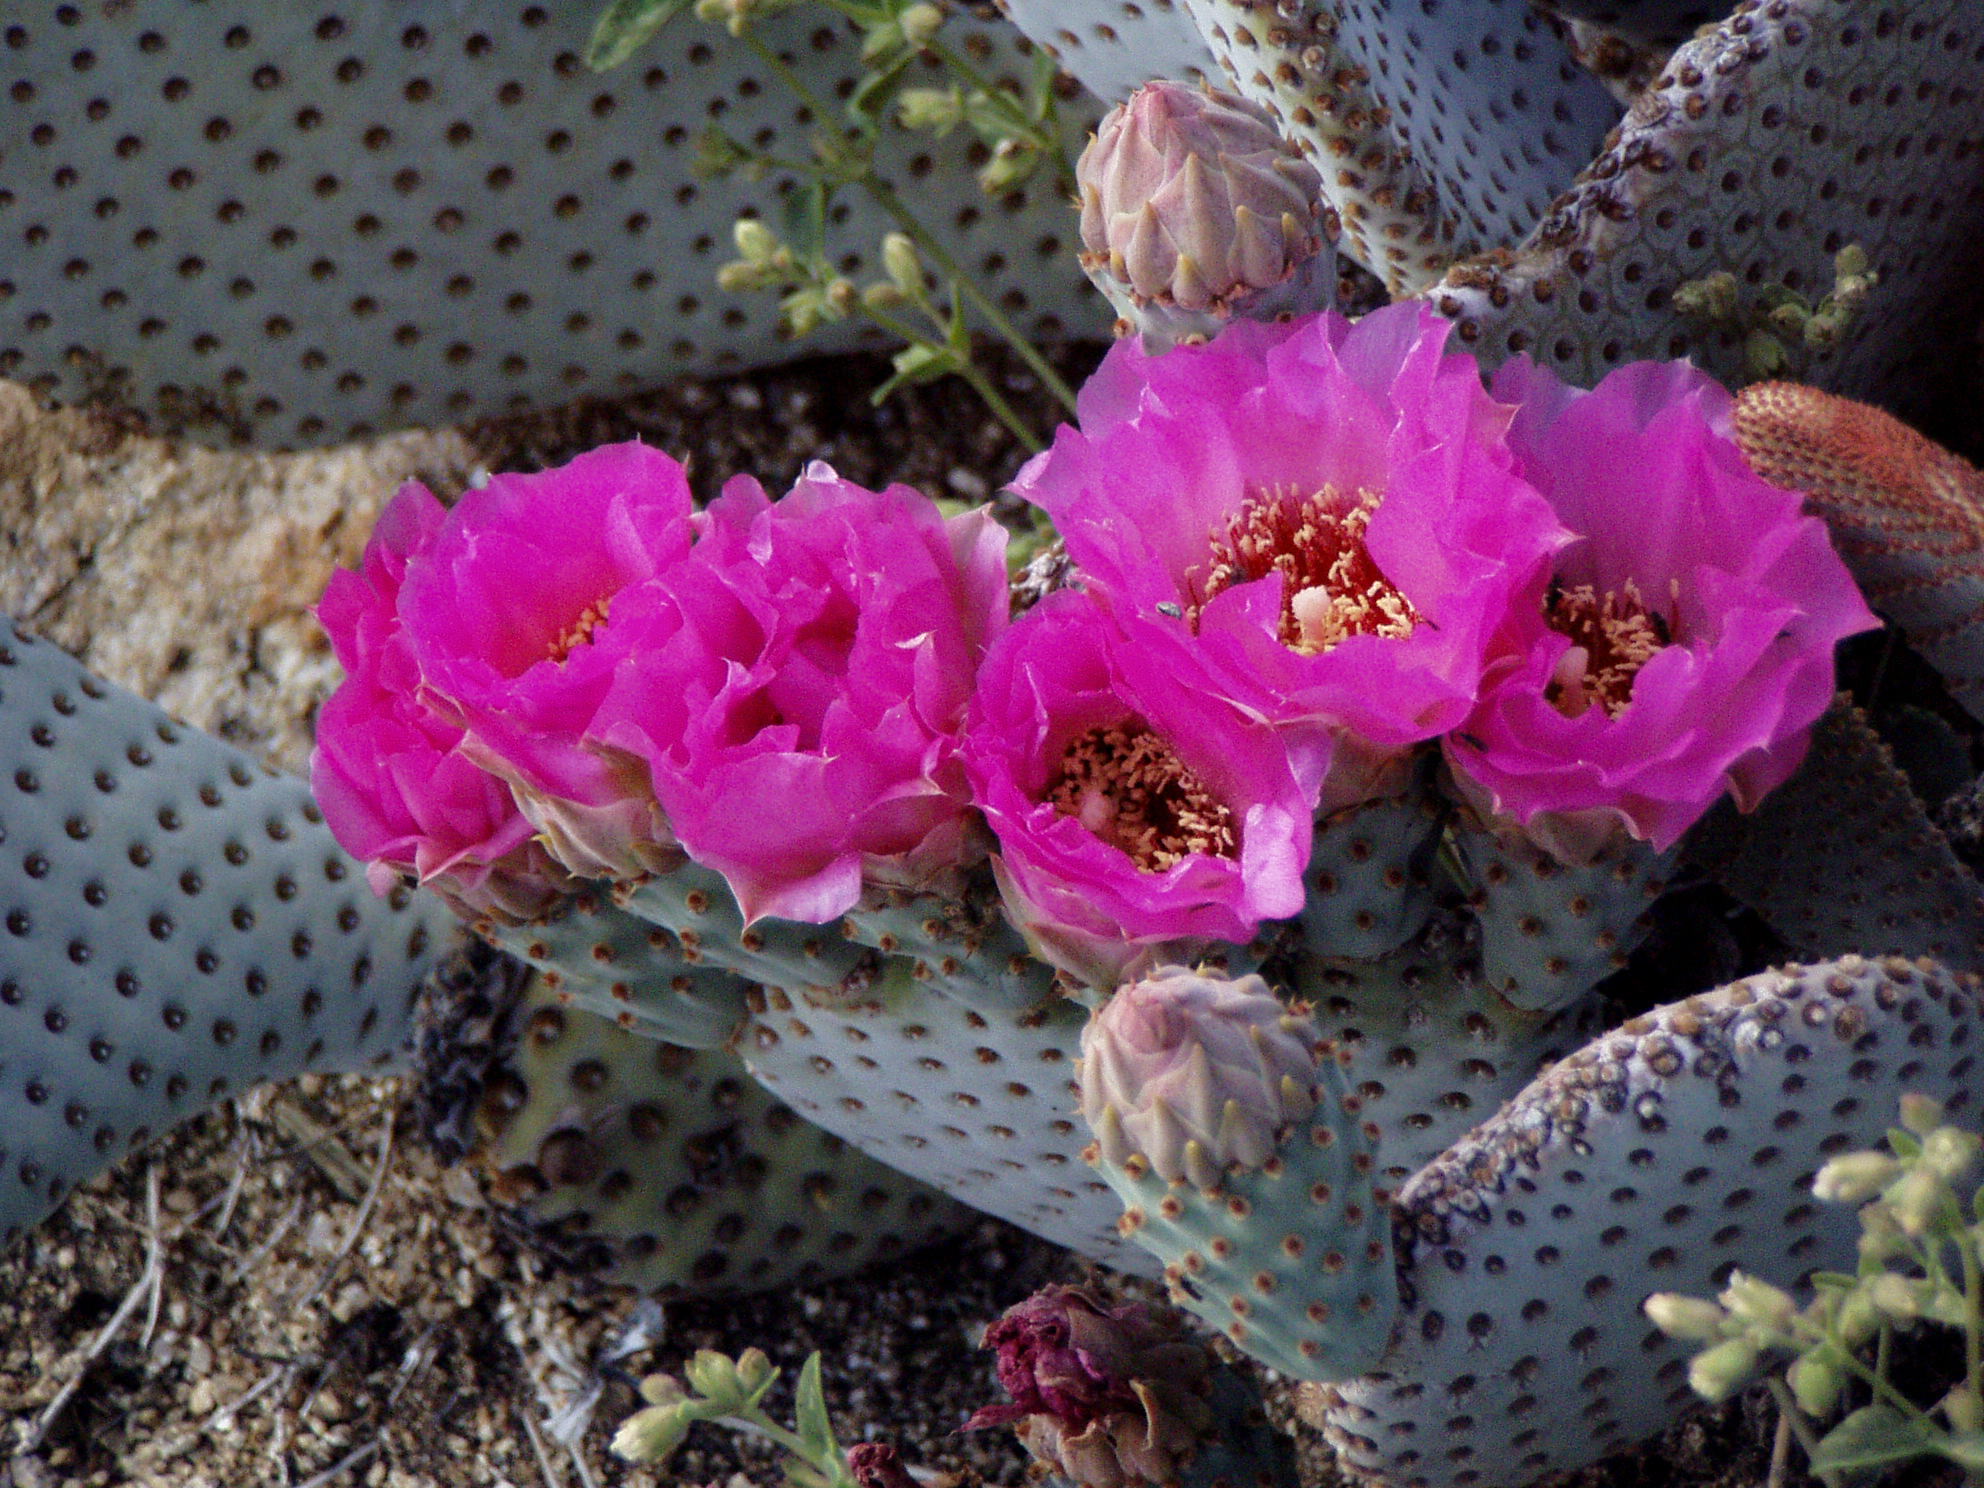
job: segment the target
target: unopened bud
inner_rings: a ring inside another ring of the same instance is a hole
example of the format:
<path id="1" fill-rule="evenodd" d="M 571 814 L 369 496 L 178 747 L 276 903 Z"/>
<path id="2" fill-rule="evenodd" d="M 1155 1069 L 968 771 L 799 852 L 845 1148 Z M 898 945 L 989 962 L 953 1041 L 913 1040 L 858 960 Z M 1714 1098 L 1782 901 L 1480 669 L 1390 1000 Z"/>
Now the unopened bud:
<path id="1" fill-rule="evenodd" d="M 1676 1338 L 1705 1342 L 1721 1338 L 1726 1317 L 1723 1309 L 1713 1302 L 1679 1293 L 1655 1293 L 1644 1300 L 1643 1309 L 1648 1318 L 1665 1333 Z"/>
<path id="2" fill-rule="evenodd" d="M 742 293 L 764 287 L 767 281 L 766 269 L 759 264 L 739 260 L 725 263 L 718 268 L 715 278 L 719 288 L 729 293 Z"/>
<path id="3" fill-rule="evenodd" d="M 645 1463 L 664 1462 L 681 1443 L 692 1423 L 685 1413 L 674 1407 L 650 1407 L 636 1413 L 621 1425 L 611 1444 L 615 1454 L 627 1460 Z"/>
<path id="4" fill-rule="evenodd" d="M 1868 257 L 1863 246 L 1857 243 L 1850 243 L 1838 251 L 1834 260 L 1835 277 L 1841 280 L 1862 276 L 1867 273 L 1869 265 Z"/>
<path id="5" fill-rule="evenodd" d="M 1787 1379 L 1799 1407 L 1807 1414 L 1816 1418 L 1827 1417 L 1834 1408 L 1844 1381 L 1842 1373 L 1822 1348 L 1794 1360 L 1788 1372 Z"/>
<path id="6" fill-rule="evenodd" d="M 919 254 L 912 240 L 905 233 L 891 232 L 882 239 L 882 252 L 884 267 L 891 281 L 905 296 L 916 298 L 926 292 L 927 285 Z"/>
<path id="7" fill-rule="evenodd" d="M 1947 1184 L 1955 1185 L 1973 1166 L 1984 1143 L 1977 1135 L 1954 1127 L 1943 1126 L 1933 1130 L 1924 1138 L 1919 1162 Z"/>
<path id="8" fill-rule="evenodd" d="M 1788 355 L 1779 338 L 1760 328 L 1749 333 L 1744 342 L 1745 365 L 1750 375 L 1761 378 L 1773 377 L 1782 373 L 1788 365 Z"/>
<path id="9" fill-rule="evenodd" d="M 1917 1093 L 1905 1093 L 1899 1098 L 1900 1122 L 1905 1129 L 1918 1137 L 1925 1137 L 1943 1123 L 1943 1107 L 1941 1103 L 1928 1096 Z"/>
<path id="10" fill-rule="evenodd" d="M 777 1372 L 766 1354 L 758 1347 L 749 1347 L 737 1358 L 735 1371 L 736 1377 L 747 1391 L 755 1392 L 768 1383 Z"/>
<path id="11" fill-rule="evenodd" d="M 1900 1174 L 1900 1164 L 1888 1154 L 1871 1151 L 1847 1153 L 1827 1161 L 1812 1181 L 1812 1194 L 1824 1201 L 1857 1204 L 1871 1200 Z"/>
<path id="12" fill-rule="evenodd" d="M 861 295 L 862 305 L 873 311 L 891 311 L 902 307 L 906 302 L 905 295 L 891 283 L 878 281 L 865 287 Z"/>
<path id="13" fill-rule="evenodd" d="M 1689 1369 L 1689 1384 L 1697 1394 L 1712 1402 L 1720 1401 L 1743 1384 L 1755 1368 L 1760 1352 L 1757 1344 L 1745 1338 L 1734 1338 L 1715 1345 L 1695 1357 Z"/>
<path id="14" fill-rule="evenodd" d="M 836 319 L 843 319 L 854 311 L 859 302 L 858 290 L 852 282 L 844 277 L 836 277 L 824 288 L 824 301 Z"/>
<path id="15" fill-rule="evenodd" d="M 1837 345 L 1846 322 L 1835 299 L 1835 309 L 1813 314 L 1805 323 L 1803 329 L 1803 339 L 1806 346 L 1814 350 L 1828 350 Z"/>
<path id="16" fill-rule="evenodd" d="M 1865 1294 L 1872 1306 L 1887 1318 L 1898 1321 L 1913 1320 L 1920 1311 L 1913 1286 L 1901 1276 L 1891 1272 L 1884 1272 L 1867 1281 Z"/>
<path id="17" fill-rule="evenodd" d="M 1940 1407 L 1956 1432 L 1974 1435 L 1984 1430 L 1984 1403 L 1971 1385 L 1959 1381 L 1940 1402 Z"/>
<path id="18" fill-rule="evenodd" d="M 942 134 L 956 127 L 965 117 L 964 101 L 959 89 L 912 88 L 903 90 L 898 99 L 898 120 L 908 130 L 927 130 Z"/>
<path id="19" fill-rule="evenodd" d="M 767 262 L 779 245 L 775 236 L 762 222 L 754 218 L 741 218 L 734 223 L 733 240 L 738 251 L 745 260 L 755 263 Z"/>
<path id="20" fill-rule="evenodd" d="M 1884 1200 L 1901 1232 L 1912 1238 L 1919 1238 L 1929 1229 L 1943 1209 L 1948 1198 L 1948 1191 L 1936 1174 L 1926 1167 L 1918 1167 L 1907 1172 L 1887 1189 Z"/>
<path id="21" fill-rule="evenodd" d="M 1793 337 L 1802 337 L 1812 313 L 1806 306 L 1796 303 L 1784 303 L 1771 310 L 1767 318 L 1769 325 L 1782 336 Z"/>
<path id="22" fill-rule="evenodd" d="M 737 1363 L 718 1351 L 705 1349 L 698 1351 L 685 1368 L 687 1380 L 692 1389 L 720 1413 L 727 1413 L 742 1406 L 748 1390 L 740 1377 Z"/>
<path id="23" fill-rule="evenodd" d="M 1732 273 L 1720 271 L 1702 278 L 1682 284 L 1674 291 L 1673 304 L 1681 313 L 1717 320 L 1725 320 L 1735 315 L 1740 302 L 1740 284 Z"/>
<path id="24" fill-rule="evenodd" d="M 1842 1341 L 1848 1348 L 1858 1348 L 1872 1339 L 1880 1327 L 1880 1314 L 1864 1289 L 1856 1289 L 1843 1297 L 1836 1315 L 1836 1324 Z"/>
<path id="25" fill-rule="evenodd" d="M 995 146 L 991 159 L 977 174 L 978 185 L 989 195 L 1001 195 L 1021 185 L 1037 168 L 1040 158 L 1038 151 L 1018 139 L 1004 139 Z"/>
<path id="26" fill-rule="evenodd" d="M 1756 1277 L 1736 1272 L 1719 1299 L 1733 1319 L 1773 1336 L 1784 1333 L 1796 1313 L 1796 1305 L 1790 1294 Z"/>
<path id="27" fill-rule="evenodd" d="M 911 4 L 899 18 L 904 38 L 913 45 L 920 47 L 928 44 L 942 27 L 945 20 L 945 12 L 937 5 L 926 3 Z"/>

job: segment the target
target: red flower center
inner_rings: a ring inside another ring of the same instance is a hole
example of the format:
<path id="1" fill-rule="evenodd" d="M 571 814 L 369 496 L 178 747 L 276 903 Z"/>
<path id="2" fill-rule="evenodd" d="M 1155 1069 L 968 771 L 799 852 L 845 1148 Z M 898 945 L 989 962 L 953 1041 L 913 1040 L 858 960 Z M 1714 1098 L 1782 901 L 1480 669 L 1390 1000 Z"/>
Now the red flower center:
<path id="1" fill-rule="evenodd" d="M 1167 742 L 1133 717 L 1113 726 L 1092 728 L 1075 739 L 1067 748 L 1044 799 L 1063 815 L 1072 816 L 1097 837 L 1124 852 L 1142 872 L 1159 873 L 1192 854 L 1232 857 L 1238 848 L 1234 817 Z"/>
<path id="2" fill-rule="evenodd" d="M 1673 640 L 1665 618 L 1647 608 L 1634 582 L 1628 578 L 1623 590 L 1598 595 L 1590 584 L 1567 589 L 1553 585 L 1545 604 L 1545 623 L 1575 643 L 1559 661 L 1545 692 L 1545 698 L 1568 717 L 1579 717 L 1595 702 L 1615 717 L 1629 704 L 1636 676 L 1649 659 Z"/>
<path id="3" fill-rule="evenodd" d="M 1251 494 L 1222 532 L 1213 530 L 1207 562 L 1187 576 L 1193 598 L 1186 615 L 1195 628 L 1206 605 L 1227 588 L 1280 572 L 1283 582 L 1279 640 L 1305 656 L 1327 651 L 1353 635 L 1368 634 L 1397 639 L 1410 635 L 1420 618 L 1414 606 L 1380 570 L 1365 546 L 1364 535 L 1383 494 L 1368 489 L 1345 494 L 1329 486 L 1305 495 L 1282 490 Z"/>
<path id="4" fill-rule="evenodd" d="M 591 602 L 562 632 L 552 639 L 547 651 L 548 659 L 561 664 L 581 645 L 589 644 L 596 629 L 606 621 L 612 598 L 610 594 Z"/>

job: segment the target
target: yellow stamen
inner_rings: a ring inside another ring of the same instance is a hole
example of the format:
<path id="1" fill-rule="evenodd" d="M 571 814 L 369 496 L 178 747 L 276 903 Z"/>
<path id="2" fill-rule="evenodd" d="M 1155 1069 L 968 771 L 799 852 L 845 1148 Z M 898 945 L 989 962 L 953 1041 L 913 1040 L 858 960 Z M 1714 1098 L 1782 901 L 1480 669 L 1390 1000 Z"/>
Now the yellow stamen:
<path id="1" fill-rule="evenodd" d="M 551 643 L 548 649 L 548 659 L 562 664 L 577 647 L 590 643 L 595 630 L 606 621 L 612 597 L 607 595 L 588 605 Z"/>
<path id="2" fill-rule="evenodd" d="M 1410 635 L 1421 618 L 1413 605 L 1380 570 L 1365 547 L 1365 533 L 1382 495 L 1365 489 L 1346 495 L 1327 485 L 1307 495 L 1279 489 L 1250 496 L 1222 532 L 1211 533 L 1208 561 L 1187 576 L 1193 599 L 1186 614 L 1195 628 L 1206 605 L 1224 589 L 1278 572 L 1284 581 L 1279 640 L 1301 654 L 1319 654 L 1354 635 L 1367 634 L 1397 639 Z"/>
<path id="3" fill-rule="evenodd" d="M 1560 660 L 1545 693 L 1546 699 L 1569 717 L 1580 716 L 1595 702 L 1615 717 L 1629 704 L 1637 673 L 1653 655 L 1672 642 L 1670 627 L 1661 615 L 1648 609 L 1635 583 L 1629 578 L 1622 589 L 1599 596 L 1590 584 L 1566 589 L 1553 587 L 1545 606 L 1546 624 L 1576 643 Z"/>
<path id="4" fill-rule="evenodd" d="M 1045 797 L 1060 813 L 1074 817 L 1093 834 L 1127 854 L 1142 872 L 1159 873 L 1191 854 L 1234 857 L 1237 841 L 1233 816 L 1164 740 L 1134 717 L 1112 727 L 1092 728 L 1070 743 Z"/>

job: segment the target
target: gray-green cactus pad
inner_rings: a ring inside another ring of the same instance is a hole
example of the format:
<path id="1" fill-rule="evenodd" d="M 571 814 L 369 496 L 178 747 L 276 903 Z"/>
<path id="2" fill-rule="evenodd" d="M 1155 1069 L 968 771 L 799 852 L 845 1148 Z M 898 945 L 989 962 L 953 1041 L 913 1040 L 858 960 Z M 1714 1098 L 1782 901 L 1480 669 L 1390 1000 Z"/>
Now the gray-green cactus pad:
<path id="1" fill-rule="evenodd" d="M 1437 922 L 1425 940 L 1380 962 L 1304 962 L 1297 985 L 1360 1107 L 1360 1119 L 1378 1128 L 1378 1179 L 1393 1189 L 1527 1085 L 1545 1063 L 1579 1047 L 1602 1028 L 1598 1008 L 1588 999 L 1555 1015 L 1516 1008 L 1469 970 L 1461 926 L 1447 921 Z"/>
<path id="2" fill-rule="evenodd" d="M 719 293 L 713 276 L 732 251 L 729 224 L 748 208 L 776 222 L 791 178 L 700 180 L 693 169 L 699 137 L 711 125 L 791 159 L 811 154 L 806 115 L 767 68 L 720 28 L 683 19 L 619 70 L 593 75 L 580 60 L 597 4 L 523 4 L 466 8 L 450 0 L 337 0 L 309 7 L 216 0 L 196 10 L 143 4 L 16 9 L 0 27 L 0 155 L 10 166 L 0 205 L 0 371 L 68 402 L 109 395 L 205 436 L 302 445 L 408 423 L 449 421 L 655 385 L 672 375 L 787 359 L 774 296 Z M 961 132 L 885 139 L 879 164 L 996 297 L 1037 330 L 1100 332 L 1107 318 L 1076 265 L 1074 216 L 1044 180 L 994 204 L 977 188 Z M 763 23 L 759 33 L 827 99 L 859 77 L 858 38 L 822 9 L 803 7 Z M 878 238 L 896 224 L 854 191 L 830 241 L 850 274 L 875 274 Z M 987 47 L 990 70 L 1025 76 L 1008 28 L 953 20 L 956 44 Z M 822 352 L 854 344 L 846 326 L 807 345 Z M 1072 129 L 1093 117 L 1074 103 Z"/>
<path id="3" fill-rule="evenodd" d="M 1213 80 L 1218 74 L 1211 52 L 1179 0 L 1015 0 L 998 0 L 999 8 L 1014 25 L 1095 96 L 1114 104 L 1151 78 Z"/>
<path id="4" fill-rule="evenodd" d="M 1121 1204 L 1080 1159 L 1089 1136 L 1079 1117 L 1073 1070 L 1086 1010 L 1064 999 L 1021 1013 L 976 1011 L 898 975 L 862 1005 L 826 1007 L 769 991 L 738 1042 L 754 1077 L 802 1115 L 883 1161 L 981 1209 L 1100 1261 L 1147 1275 L 1157 1271 L 1149 1257 L 1117 1235 Z"/>
<path id="5" fill-rule="evenodd" d="M 1832 287 L 1836 252 L 1859 243 L 1881 281 L 1834 351 L 1813 355 L 1799 374 L 1804 381 L 1892 406 L 1924 396 L 1976 323 L 1980 285 L 1972 251 L 1984 223 L 1984 184 L 1975 161 L 1984 144 L 1984 113 L 1975 102 L 1984 35 L 1973 0 L 1925 0 L 1873 12 L 1855 0 L 1744 0 L 1728 23 L 1683 46 L 1630 112 L 1617 137 L 1516 252 L 1457 264 L 1425 297 L 1457 323 L 1460 341 L 1490 365 L 1523 351 L 1586 387 L 1625 361 L 1688 355 L 1726 383 L 1747 381 L 1743 327 L 1694 323 L 1672 307 L 1676 288 L 1722 270 L 1735 274 L 1750 305 L 1766 286 L 1783 285 L 1815 302 Z"/>
<path id="6" fill-rule="evenodd" d="M 1851 946 L 1866 954 L 1929 955 L 1963 971 L 1984 971 L 1984 891 L 1931 821 L 1889 753 L 1858 710 L 1841 701 L 1815 727 L 1808 757 L 1800 770 L 1747 817 L 1723 806 L 1699 827 L 1687 850 L 1721 885 L 1760 914 L 1799 955 L 1823 956 Z"/>
<path id="7" fill-rule="evenodd" d="M 485 939 L 538 969 L 544 987 L 562 1002 L 578 1006 L 652 1038 L 690 1047 L 709 1047 L 723 1043 L 743 1018 L 746 983 L 726 970 L 689 963 L 672 933 L 613 907 L 600 892 L 587 891 L 537 921 L 517 926 L 484 918 L 474 928 Z"/>
<path id="8" fill-rule="evenodd" d="M 653 1291 L 712 1293 L 757 1289 L 843 1274 L 952 1232 L 969 1221 L 969 1212 L 804 1121 L 753 1083 L 734 1054 L 720 1049 L 689 1050 L 635 1034 L 580 1008 L 561 1006 L 537 978 L 521 1005 L 522 1035 L 510 1063 L 489 1078 L 479 1121 L 490 1133 L 483 1157 L 498 1173 L 497 1194 L 517 1199 L 530 1223 L 550 1227 L 611 1280 Z"/>
<path id="9" fill-rule="evenodd" d="M 222 1094 L 306 1070 L 356 1070 L 392 1060 L 410 1032 L 410 1006 L 428 969 L 453 941 L 453 918 L 433 897 L 399 891 L 383 902 L 368 890 L 363 869 L 336 845 L 302 782 L 273 774 L 242 753 L 171 719 L 143 699 L 96 679 L 58 648 L 11 629 L 0 634 L 0 833 L 6 871 L 0 942 L 0 1244 L 40 1218 L 76 1184 L 205 1108 Z"/>
<path id="10" fill-rule="evenodd" d="M 1620 106 L 1597 80 L 1578 66 L 1563 43 L 1523 0 L 1478 0 L 1429 6 L 1414 0 L 1337 0 L 1339 48 L 1365 72 L 1372 95 L 1389 116 L 1388 127 L 1421 169 L 1462 240 L 1490 249 L 1526 235 L 1593 156 L 1619 118 Z"/>
<path id="11" fill-rule="evenodd" d="M 1640 1311 L 1650 1291 L 1713 1292 L 1733 1266 L 1788 1287 L 1817 1269 L 1852 1269 L 1859 1226 L 1850 1208 L 1814 1201 L 1809 1180 L 1827 1156 L 1876 1144 L 1903 1091 L 1926 1092 L 1961 1116 L 1973 1108 L 1978 1020 L 1977 987 L 1923 961 L 1849 959 L 1767 973 L 1647 1014 L 1557 1065 L 1493 1119 L 1413 1178 L 1398 1196 L 1403 1307 L 1392 1350 L 1377 1373 L 1330 1388 L 1328 1418 L 1337 1449 L 1356 1475 L 1402 1488 L 1514 1488 L 1545 1473 L 1573 1468 L 1655 1432 L 1692 1405 L 1687 1344 L 1665 1337 Z"/>

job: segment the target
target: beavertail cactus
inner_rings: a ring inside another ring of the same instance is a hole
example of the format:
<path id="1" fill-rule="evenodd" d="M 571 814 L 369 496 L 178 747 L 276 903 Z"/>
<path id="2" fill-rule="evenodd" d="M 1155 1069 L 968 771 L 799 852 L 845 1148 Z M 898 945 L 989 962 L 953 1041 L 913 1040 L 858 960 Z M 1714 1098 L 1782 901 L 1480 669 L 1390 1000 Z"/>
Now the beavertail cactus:
<path id="1" fill-rule="evenodd" d="M 1081 1112 L 1097 1135 L 1104 1161 L 1121 1166 L 1138 1153 L 1167 1184 L 1188 1180 L 1204 1191 L 1214 1188 L 1229 1167 L 1258 1168 L 1273 1154 L 1283 1129 L 1314 1110 L 1319 1061 L 1304 1019 L 1291 1015 L 1258 975 L 1233 980 L 1166 966 L 1115 993 L 1084 1030 L 1081 1075 Z"/>
<path id="2" fill-rule="evenodd" d="M 967 1428 L 1012 1424 L 1039 1464 L 1077 1488 L 1134 1488 L 1145 1483 L 1207 1488 L 1220 1483 L 1258 1488 L 1294 1482 L 1289 1444 L 1269 1427 L 1250 1389 L 1201 1342 L 1186 1335 L 1177 1315 L 1133 1301 L 1111 1307 L 1090 1288 L 1050 1286 L 1011 1309 L 988 1328 L 983 1344 L 996 1352 L 998 1376 L 1013 1402 L 982 1408 Z"/>
<path id="3" fill-rule="evenodd" d="M 1149 348 L 1214 336 L 1232 317 L 1275 320 L 1326 308 L 1335 297 L 1336 268 L 1316 170 L 1275 129 L 1261 109 L 1231 94 L 1160 80 L 1145 84 L 1106 117 L 1078 162 L 1084 268 L 1129 325 L 1141 331 Z"/>
<path id="4" fill-rule="evenodd" d="M 363 868 L 337 847 L 302 782 L 275 775 L 244 754 L 172 720 L 144 699 L 100 681 L 55 647 L 11 629 L 0 636 L 0 747 L 8 788 L 0 804 L 0 826 L 17 873 L 6 883 L 0 944 L 0 1244 L 41 1218 L 77 1184 L 233 1091 L 305 1071 L 389 1067 L 403 1050 L 419 985 L 454 940 L 453 918 L 434 896 L 397 889 L 381 900 L 366 890 Z"/>

